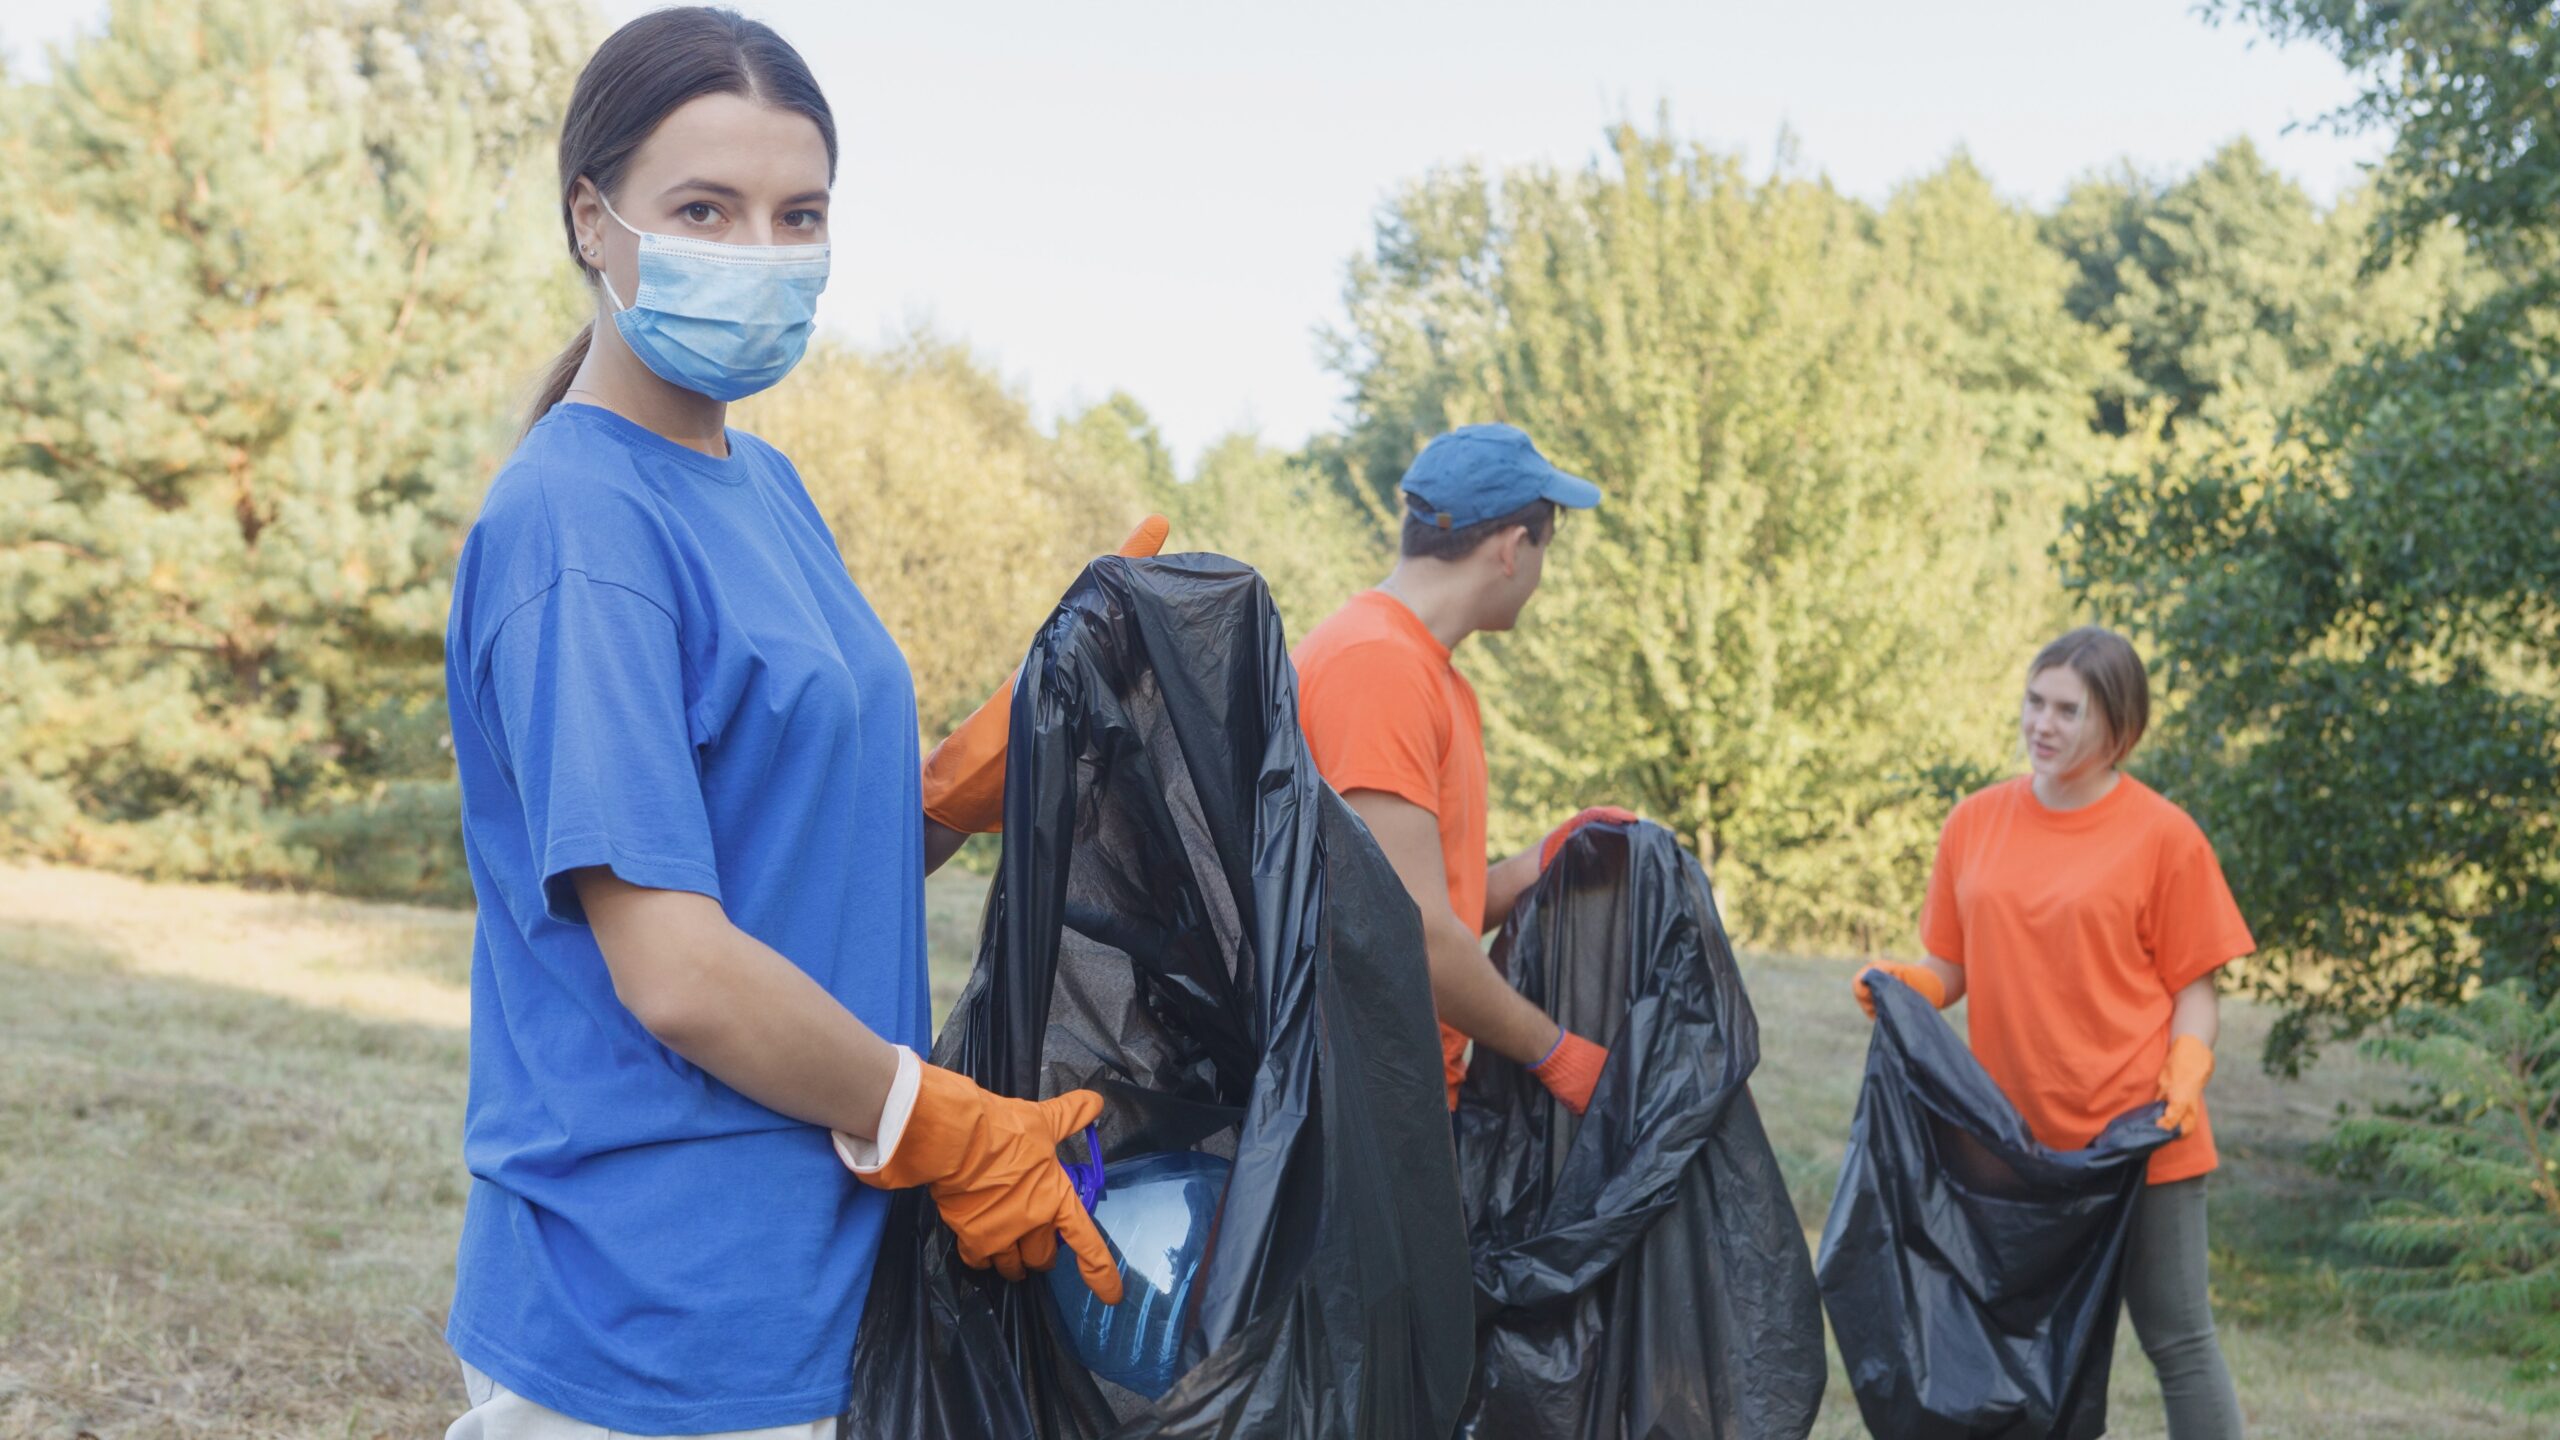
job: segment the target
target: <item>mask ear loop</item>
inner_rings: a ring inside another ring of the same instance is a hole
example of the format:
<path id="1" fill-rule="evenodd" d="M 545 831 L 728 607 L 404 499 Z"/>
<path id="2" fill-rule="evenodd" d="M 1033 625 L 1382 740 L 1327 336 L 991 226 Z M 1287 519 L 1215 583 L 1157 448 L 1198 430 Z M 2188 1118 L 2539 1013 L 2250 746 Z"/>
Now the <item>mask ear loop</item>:
<path id="1" fill-rule="evenodd" d="M 595 187 L 599 201 L 608 217 L 635 236 L 641 236 L 645 234 L 630 225 L 615 211 L 600 185 Z M 605 289 L 617 312 L 628 309 L 618 294 L 602 264 L 598 263 L 593 270 Z M 594 185 L 593 177 L 588 177 L 590 185 Z"/>

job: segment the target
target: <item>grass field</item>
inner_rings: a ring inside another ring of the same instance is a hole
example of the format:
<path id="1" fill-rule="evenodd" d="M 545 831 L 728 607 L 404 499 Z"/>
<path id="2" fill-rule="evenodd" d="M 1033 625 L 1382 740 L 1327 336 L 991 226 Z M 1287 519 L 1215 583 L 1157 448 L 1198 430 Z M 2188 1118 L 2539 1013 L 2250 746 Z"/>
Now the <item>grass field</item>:
<path id="1" fill-rule="evenodd" d="M 439 1335 L 465 1186 L 456 1151 L 464 1085 L 468 916 L 453 912 L 135 882 L 76 870 L 0 866 L 0 1437 L 412 1437 L 437 1435 L 459 1401 L 459 1380 Z M 2307 1167 L 2304 1156 L 2340 1103 L 2388 1091 L 2389 1079 L 2341 1056 L 2292 1086 L 2268 1081 L 2249 1063 L 2268 1016 L 2231 1005 L 2214 1101 L 2225 1164 L 2213 1191 L 2217 1311 L 2254 1435 L 2502 1437 L 2552 1433 L 2554 1421 L 2509 1408 L 2504 1365 L 2418 1341 L 2386 1343 L 2363 1325 L 2336 1283 L 2327 1235 L 2355 1197 Z M 1754 959 L 1747 976 L 1762 1019 L 1765 1059 L 1754 1088 L 1810 1233 L 1818 1231 L 1853 1103 L 1864 1036 L 1838 961 Z M 982 883 L 955 875 L 931 889 L 937 1002 L 948 1005 L 969 962 Z M 2115 1436 L 2158 1436 L 2157 1399 L 2127 1327 L 2115 1371 Z M 1836 1375 L 1819 1435 L 1863 1434 Z"/>

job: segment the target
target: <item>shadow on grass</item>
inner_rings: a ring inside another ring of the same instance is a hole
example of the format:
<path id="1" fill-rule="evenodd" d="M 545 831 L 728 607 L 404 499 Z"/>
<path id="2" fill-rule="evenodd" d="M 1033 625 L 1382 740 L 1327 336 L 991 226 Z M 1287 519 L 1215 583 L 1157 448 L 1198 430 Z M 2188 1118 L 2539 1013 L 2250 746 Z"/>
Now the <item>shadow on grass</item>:
<path id="1" fill-rule="evenodd" d="M 0 934 L 0 1232 L 0 1434 L 48 1437 L 182 1434 L 407 1435 L 437 1433 L 458 1401 L 456 1371 L 439 1335 L 465 1190 L 458 1140 L 467 1058 L 462 1036 L 449 1029 L 363 1019 L 218 985 L 133 973 L 124 959 L 65 927 L 8 924 Z"/>
<path id="2" fill-rule="evenodd" d="M 128 956 L 99 943 L 87 933 L 67 925 L 0 918 L 0 965 L 94 973 L 122 971 L 129 967 Z M 6 1017 L 6 1009 L 0 1009 L 0 1017 Z"/>
<path id="3" fill-rule="evenodd" d="M 144 1435 L 414 1435 L 439 1433 L 459 1398 L 440 1333 L 467 1179 L 458 1156 L 467 1053 L 459 1030 L 362 1018 L 217 984 L 136 973 L 130 959 L 72 926 L 0 921 L 0 1218 L 0 1435 L 66 1440 L 86 1429 L 105 1440 Z M 2268 1015 L 2233 1004 L 2214 1104 L 2226 1165 L 2214 1188 L 2214 1289 L 2256 1435 L 2526 1435 L 2537 1425 L 2504 1409 L 2503 1367 L 2438 1340 L 2371 1328 L 2335 1278 L 2357 1260 L 2335 1238 L 2368 1193 L 2317 1172 L 2307 1160 L 2336 1106 L 2390 1093 L 2394 1078 L 2340 1056 L 2293 1085 L 2266 1080 L 2249 1062 Z M 1863 1063 L 1867 1026 L 1848 998 L 1849 962 L 1746 956 L 1743 970 L 1762 1023 L 1764 1061 L 1753 1088 L 1812 1245 L 1835 1183 Z M 469 965 L 467 913 L 302 906 L 274 918 L 351 924 L 380 944 L 350 946 L 345 964 L 461 981 Z M 936 1016 L 945 1011 L 973 964 L 986 879 L 951 870 L 928 883 L 927 910 Z M 2157 1435 L 2158 1404 L 2139 1353 L 2120 1351 L 2116 1435 Z M 1818 1436 L 1862 1434 L 1847 1387 L 1835 1372 Z"/>

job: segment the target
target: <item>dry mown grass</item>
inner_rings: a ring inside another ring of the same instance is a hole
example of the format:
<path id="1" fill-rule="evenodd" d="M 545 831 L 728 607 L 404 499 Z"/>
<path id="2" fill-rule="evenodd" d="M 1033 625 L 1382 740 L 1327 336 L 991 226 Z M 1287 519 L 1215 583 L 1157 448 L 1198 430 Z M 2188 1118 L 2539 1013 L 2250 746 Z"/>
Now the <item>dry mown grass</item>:
<path id="1" fill-rule="evenodd" d="M 0 1212 L 0 1433 L 12 1436 L 413 1436 L 438 1434 L 455 1375 L 439 1333 L 465 1179 L 455 1162 L 465 1057 L 458 944 L 467 961 L 467 922 L 433 912 L 392 912 L 213 891 L 148 888 L 67 871 L 0 871 Z M 440 980 L 410 965 L 432 952 L 452 975 Z M 379 1019 L 414 1000 L 424 1020 Z"/>
<path id="2" fill-rule="evenodd" d="M 0 1437 L 436 1436 L 460 1397 L 441 1327 L 465 1185 L 456 1153 L 465 1074 L 467 914 L 133 882 L 75 871 L 0 866 L 0 1375 Z M 2499 1403 L 2506 1372 L 2496 1361 L 2371 1338 L 2329 1278 L 2325 1233 L 2350 1198 L 2303 1163 L 2336 1103 L 2385 1082 L 2350 1061 L 2334 1061 L 2294 1087 L 2268 1082 L 2247 1062 L 2267 1016 L 2235 1005 L 2214 1094 L 2227 1165 L 2216 1193 L 2217 1305 L 2255 1436 L 2505 1436 L 2549 1432 Z M 1765 1062 L 1754 1088 L 1810 1230 L 1818 1230 L 1854 1097 L 1863 1038 L 1839 962 L 1762 958 L 1746 970 L 1763 1021 Z M 955 874 L 933 886 L 937 1002 L 947 1007 L 968 962 L 983 882 Z M 2121 1342 L 2114 1401 L 2118 1436 L 2159 1435 L 2157 1396 L 2128 1329 Z M 1818 1435 L 1858 1436 L 1855 1408 L 1836 1376 Z"/>

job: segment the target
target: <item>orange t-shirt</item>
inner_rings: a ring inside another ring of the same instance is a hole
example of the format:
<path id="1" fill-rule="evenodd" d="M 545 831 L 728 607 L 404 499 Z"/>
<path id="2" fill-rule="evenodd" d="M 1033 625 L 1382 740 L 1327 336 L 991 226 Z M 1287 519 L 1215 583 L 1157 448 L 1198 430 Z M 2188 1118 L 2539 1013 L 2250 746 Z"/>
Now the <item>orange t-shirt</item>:
<path id="1" fill-rule="evenodd" d="M 2028 776 L 1993 785 L 1960 802 L 1944 827 L 1920 927 L 1927 953 L 1965 968 L 1971 1049 L 2041 1142 L 2061 1150 L 2085 1147 L 2115 1116 L 2156 1099 L 2176 991 L 2256 948 L 2205 834 L 2183 810 L 2129 775 L 2104 797 L 2076 811 L 2053 811 L 2037 799 Z M 2157 1185 L 2204 1174 L 2218 1163 L 2207 1110 L 2201 1103 L 2187 1133 L 2153 1154 L 2147 1179 Z"/>
<path id="2" fill-rule="evenodd" d="M 1436 818 L 1450 907 L 1472 934 L 1482 930 L 1487 884 L 1486 820 L 1488 783 L 1479 706 L 1470 684 L 1451 666 L 1450 653 L 1404 603 L 1374 589 L 1355 596 L 1303 638 L 1294 651 L 1301 724 L 1320 775 L 1339 793 L 1365 789 L 1389 793 L 1432 812 Z M 1441 1025 L 1444 1071 L 1453 1110 L 1465 1071 L 1466 1035 Z"/>

